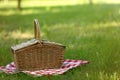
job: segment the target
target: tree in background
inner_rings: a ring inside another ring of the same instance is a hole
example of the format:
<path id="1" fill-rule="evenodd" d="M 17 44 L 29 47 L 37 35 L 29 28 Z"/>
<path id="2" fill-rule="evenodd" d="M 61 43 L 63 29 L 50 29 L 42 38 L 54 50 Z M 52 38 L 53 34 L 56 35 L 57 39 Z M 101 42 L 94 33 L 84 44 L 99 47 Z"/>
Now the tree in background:
<path id="1" fill-rule="evenodd" d="M 89 4 L 93 5 L 91 4 L 93 4 L 93 0 L 89 0 Z"/>
<path id="2" fill-rule="evenodd" d="M 21 0 L 18 0 L 18 10 L 22 10 L 21 5 Z"/>
<path id="3" fill-rule="evenodd" d="M 17 6 L 18 10 L 22 10 L 21 3 L 22 0 L 17 0 Z M 2 2 L 3 1 L 5 3 L 3 4 L 8 4 L 8 1 L 12 1 L 13 0 L 0 0 Z"/>

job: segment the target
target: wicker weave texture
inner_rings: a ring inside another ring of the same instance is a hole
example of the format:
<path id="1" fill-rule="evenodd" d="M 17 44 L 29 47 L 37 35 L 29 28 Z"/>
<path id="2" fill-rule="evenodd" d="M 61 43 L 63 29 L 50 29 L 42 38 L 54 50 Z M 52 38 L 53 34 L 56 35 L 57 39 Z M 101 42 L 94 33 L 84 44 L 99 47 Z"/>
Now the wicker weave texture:
<path id="1" fill-rule="evenodd" d="M 38 70 L 42 69 L 55 68 L 59 68 L 61 67 L 64 60 L 64 55 L 63 57 L 64 52 L 64 48 L 62 47 L 61 47 L 54 45 L 54 46 L 50 44 L 45 44 L 41 46 L 40 44 L 35 44 L 35 45 L 27 47 L 27 48 L 22 49 L 15 52 L 14 57 L 16 65 L 19 71 L 20 70 Z"/>

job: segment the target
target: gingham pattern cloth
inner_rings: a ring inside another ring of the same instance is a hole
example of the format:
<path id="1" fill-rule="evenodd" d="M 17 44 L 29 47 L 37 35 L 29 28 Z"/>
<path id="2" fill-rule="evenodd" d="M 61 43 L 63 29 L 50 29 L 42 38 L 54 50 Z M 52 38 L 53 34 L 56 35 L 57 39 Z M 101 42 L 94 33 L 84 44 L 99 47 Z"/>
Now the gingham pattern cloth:
<path id="1" fill-rule="evenodd" d="M 64 61 L 62 67 L 58 69 L 46 69 L 42 70 L 30 71 L 20 71 L 22 72 L 29 75 L 36 76 L 52 75 L 55 75 L 62 74 L 71 69 L 79 66 L 85 64 L 90 63 L 88 61 L 84 60 L 72 60 L 68 59 Z M 18 73 L 16 70 L 16 66 L 13 61 L 12 63 L 11 61 L 11 63 L 5 66 L 0 66 L 0 72 L 4 72 L 8 74 L 13 74 Z"/>

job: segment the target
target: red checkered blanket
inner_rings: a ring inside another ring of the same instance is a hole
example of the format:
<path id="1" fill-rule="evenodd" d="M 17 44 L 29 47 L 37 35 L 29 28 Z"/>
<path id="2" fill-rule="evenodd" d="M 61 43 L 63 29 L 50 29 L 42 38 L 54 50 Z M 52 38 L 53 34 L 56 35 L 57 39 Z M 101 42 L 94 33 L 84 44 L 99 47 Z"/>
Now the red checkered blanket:
<path id="1" fill-rule="evenodd" d="M 29 75 L 36 76 L 50 75 L 55 75 L 62 74 L 71 69 L 77 67 L 81 65 L 89 63 L 87 62 L 89 61 L 81 60 L 72 60 L 69 59 L 65 60 L 62 67 L 58 69 L 46 69 L 42 70 L 30 71 L 20 71 L 22 72 Z M 13 74 L 17 73 L 16 70 L 16 66 L 13 61 L 12 63 L 11 61 L 11 63 L 5 66 L 0 66 L 0 72 L 4 72 L 8 74 Z"/>

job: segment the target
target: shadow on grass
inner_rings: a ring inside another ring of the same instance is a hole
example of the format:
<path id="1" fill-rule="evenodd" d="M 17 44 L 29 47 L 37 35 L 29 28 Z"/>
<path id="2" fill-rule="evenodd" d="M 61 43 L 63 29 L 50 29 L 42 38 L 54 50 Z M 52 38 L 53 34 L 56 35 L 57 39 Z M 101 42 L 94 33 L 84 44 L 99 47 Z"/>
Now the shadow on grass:
<path id="1" fill-rule="evenodd" d="M 65 6 L 47 7 L 43 7 L 23 8 L 23 11 L 18 11 L 14 8 L 11 10 L 6 9 L 2 8 L 0 8 L 1 11 L 3 11 L 3 14 L 0 15 L 0 25 L 1 25 L 0 29 L 0 33 L 4 35 L 1 37 L 6 37 L 11 35 L 11 33 L 20 32 L 20 34 L 28 32 L 32 33 L 31 36 L 33 33 L 33 21 L 36 18 L 38 18 L 40 23 L 41 29 L 43 29 L 43 33 L 47 34 L 44 36 L 48 36 L 50 31 L 51 30 L 55 27 L 54 26 L 62 26 L 59 29 L 61 28 L 65 29 L 63 26 L 62 28 L 63 24 L 64 26 L 66 25 L 66 30 L 62 30 L 64 31 L 68 30 L 70 26 L 77 27 L 81 27 L 85 28 L 82 30 L 86 30 L 84 29 L 89 26 L 90 27 L 94 26 L 94 24 L 98 24 L 95 26 L 106 23 L 111 24 L 109 23 L 115 22 L 118 26 L 120 22 L 120 12 L 119 14 L 120 8 L 119 10 L 120 5 L 118 3 L 117 5 L 113 4 L 99 4 L 95 5 L 81 5 L 69 6 Z M 8 13 L 9 14 L 4 14 L 4 13 Z M 78 28 L 74 29 L 77 30 L 77 29 Z M 53 32 L 55 32 L 54 30 Z M 46 29 L 47 28 L 49 29 Z"/>
<path id="2" fill-rule="evenodd" d="M 118 3 L 117 5 L 113 4 L 99 4 L 95 5 L 82 5 L 68 6 L 64 6 L 48 7 L 39 7 L 23 8 L 23 11 L 18 11 L 14 8 L 9 10 L 0 9 L 3 13 L 4 14 L 0 15 L 0 23 L 1 25 L 5 25 L 11 27 L 8 29 L 12 30 L 16 30 L 21 26 L 25 28 L 24 30 L 28 30 L 32 28 L 29 26 L 33 26 L 33 19 L 38 18 L 40 22 L 41 26 L 50 26 L 58 24 L 62 24 L 71 23 L 79 25 L 84 25 L 82 26 L 90 25 L 96 23 L 102 23 L 116 21 L 116 22 L 120 22 L 120 12 L 119 14 L 120 9 L 120 5 Z"/>

